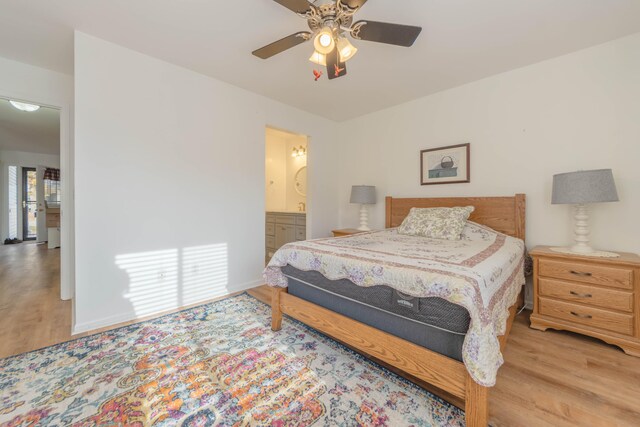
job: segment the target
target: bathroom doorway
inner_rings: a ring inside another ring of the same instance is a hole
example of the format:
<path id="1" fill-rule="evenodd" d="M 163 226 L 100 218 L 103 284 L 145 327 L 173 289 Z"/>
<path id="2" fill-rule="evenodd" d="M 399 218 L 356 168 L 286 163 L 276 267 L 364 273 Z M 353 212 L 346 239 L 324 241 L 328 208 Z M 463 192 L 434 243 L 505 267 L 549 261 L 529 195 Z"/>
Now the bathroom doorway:
<path id="1" fill-rule="evenodd" d="M 265 259 L 267 264 L 275 252 L 282 245 L 295 241 L 306 240 L 307 168 L 308 146 L 308 136 L 268 127 L 265 134 L 265 204 L 266 208 Z"/>

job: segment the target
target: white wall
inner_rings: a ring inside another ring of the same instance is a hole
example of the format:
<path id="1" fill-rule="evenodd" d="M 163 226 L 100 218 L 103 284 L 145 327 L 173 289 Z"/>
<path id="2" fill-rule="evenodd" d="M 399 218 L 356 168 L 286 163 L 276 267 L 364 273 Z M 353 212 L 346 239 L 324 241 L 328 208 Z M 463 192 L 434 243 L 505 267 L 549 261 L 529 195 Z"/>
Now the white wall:
<path id="1" fill-rule="evenodd" d="M 7 98 L 38 102 L 42 105 L 46 105 L 56 107 L 68 106 L 73 101 L 73 77 L 68 75 L 52 71 L 11 60 L 6 58 L 0 57 L 0 95 Z"/>
<path id="2" fill-rule="evenodd" d="M 55 168 L 60 168 L 60 156 L 58 155 L 34 153 L 18 151 L 4 151 L 0 151 L 0 160 L 7 165 L 12 165 L 28 167 L 34 167 L 40 165 Z"/>
<path id="3" fill-rule="evenodd" d="M 0 177 L 0 193 L 2 197 L 0 200 L 0 217 L 2 220 L 0 227 L 0 241 L 4 241 L 9 235 L 8 200 L 8 166 L 31 167 L 43 166 L 55 168 L 60 168 L 60 156 L 47 154 L 13 151 L 0 151 L 0 166 L 2 171 Z M 17 197 L 19 208 L 22 204 L 22 172 L 19 168 L 18 173 L 18 190 Z M 18 238 L 22 239 L 22 216 L 20 211 L 18 215 Z M 42 178 L 38 176 L 39 182 Z M 42 218 L 45 218 L 43 214 Z"/>
<path id="4" fill-rule="evenodd" d="M 529 247 L 540 244 L 566 245 L 572 241 L 573 220 L 570 206 L 550 205 L 552 174 L 582 169 L 613 168 L 621 202 L 596 205 L 592 207 L 592 242 L 595 247 L 612 250 L 640 252 L 638 217 L 640 208 L 640 33 L 632 36 L 452 89 L 340 124 L 339 130 L 341 169 L 340 199 L 342 227 L 357 225 L 357 207 L 348 203 L 350 185 L 369 184 L 378 187 L 379 202 L 372 210 L 372 224 L 380 229 L 384 223 L 384 196 L 414 197 L 511 195 L 518 192 L 527 193 L 527 243 Z M 421 149 L 464 143 L 471 142 L 471 182 L 467 184 L 420 186 L 419 153 Z"/>
<path id="5" fill-rule="evenodd" d="M 336 141 L 334 123 L 204 76 L 78 32 L 75 37 L 76 185 L 76 331 L 92 329 L 260 284 L 264 260 L 265 162 L 265 125 L 311 136 L 308 236 L 327 236 L 338 221 L 337 178 L 328 172 L 333 168 Z"/>
<path id="6" fill-rule="evenodd" d="M 0 57 L 0 95 L 4 97 L 32 102 L 42 105 L 60 108 L 60 134 L 61 146 L 60 155 L 61 183 L 63 198 L 61 209 L 61 299 L 70 299 L 73 295 L 74 274 L 73 207 L 73 137 L 71 132 L 73 111 L 73 76 L 63 74 L 17 62 Z"/>

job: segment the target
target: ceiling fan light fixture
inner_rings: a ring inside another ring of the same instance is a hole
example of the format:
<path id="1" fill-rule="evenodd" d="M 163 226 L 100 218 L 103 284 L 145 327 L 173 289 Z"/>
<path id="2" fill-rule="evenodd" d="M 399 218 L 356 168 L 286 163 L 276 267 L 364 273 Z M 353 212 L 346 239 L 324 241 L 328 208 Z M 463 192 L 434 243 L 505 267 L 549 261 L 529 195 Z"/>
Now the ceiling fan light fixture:
<path id="1" fill-rule="evenodd" d="M 325 27 L 319 31 L 314 40 L 314 44 L 315 50 L 321 54 L 325 55 L 329 53 L 333 50 L 335 46 L 335 42 L 332 29 L 329 27 Z"/>
<path id="2" fill-rule="evenodd" d="M 314 52 L 308 60 L 312 62 L 322 66 L 326 66 L 326 55 L 322 54 L 318 51 L 314 51 Z"/>
<path id="3" fill-rule="evenodd" d="M 313 42 L 315 50 L 309 59 L 313 62 L 326 67 L 326 77 L 330 80 L 345 76 L 347 72 L 346 62 L 356 54 L 358 49 L 351 44 L 351 39 L 408 47 L 412 46 L 422 31 L 423 27 L 368 20 L 354 21 L 354 16 L 368 0 L 275 0 L 279 4 L 288 9 L 307 21 L 308 31 L 299 31 L 262 47 L 252 52 L 254 56 L 263 59 L 267 59 L 308 41 Z M 316 82 L 324 74 L 314 68 L 313 73 Z M 269 2 L 274 0 L 261 0 Z"/>
<path id="4" fill-rule="evenodd" d="M 345 37 L 340 37 L 337 42 L 337 46 L 340 56 L 340 61 L 345 62 L 352 58 L 357 53 L 358 49 Z"/>
<path id="5" fill-rule="evenodd" d="M 40 107 L 39 105 L 32 104 L 20 102 L 19 101 L 9 100 L 10 104 L 15 108 L 22 111 L 29 112 L 33 112 L 37 111 Z"/>

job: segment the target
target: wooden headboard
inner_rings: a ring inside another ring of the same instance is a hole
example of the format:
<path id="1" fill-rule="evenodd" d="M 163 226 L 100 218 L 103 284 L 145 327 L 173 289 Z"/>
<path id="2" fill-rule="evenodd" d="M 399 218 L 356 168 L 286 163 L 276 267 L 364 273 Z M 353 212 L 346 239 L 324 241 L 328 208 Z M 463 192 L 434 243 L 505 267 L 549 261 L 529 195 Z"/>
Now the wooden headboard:
<path id="1" fill-rule="evenodd" d="M 442 198 L 398 198 L 386 197 L 386 228 L 396 227 L 400 225 L 407 215 L 412 207 L 422 208 L 439 207 L 474 206 L 475 210 L 470 216 L 469 220 L 482 224 L 502 233 L 525 240 L 525 194 L 517 194 L 512 197 L 464 197 Z"/>

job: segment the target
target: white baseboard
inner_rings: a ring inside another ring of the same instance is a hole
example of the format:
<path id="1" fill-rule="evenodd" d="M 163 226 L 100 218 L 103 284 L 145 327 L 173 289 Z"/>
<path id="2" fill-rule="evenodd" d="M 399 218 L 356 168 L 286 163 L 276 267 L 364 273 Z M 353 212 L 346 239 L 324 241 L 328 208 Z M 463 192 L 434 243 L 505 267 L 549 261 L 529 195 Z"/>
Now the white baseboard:
<path id="1" fill-rule="evenodd" d="M 72 331 L 72 335 L 74 335 L 98 329 L 115 325 L 126 322 L 132 321 L 137 319 L 136 313 L 131 312 L 129 313 L 122 313 L 117 315 L 111 316 L 97 320 L 78 324 L 74 325 Z"/>
<path id="2" fill-rule="evenodd" d="M 133 312 L 122 313 L 93 321 L 75 324 L 72 329 L 72 334 L 74 335 L 91 331 L 116 325 L 127 322 L 148 320 L 186 308 L 196 306 L 212 299 L 207 299 L 182 307 L 177 307 L 172 310 L 149 314 L 142 317 L 138 316 Z M 264 280 L 261 279 L 242 284 L 226 290 L 226 292 L 218 296 L 212 298 L 223 298 L 229 295 L 247 290 L 264 284 Z"/>

